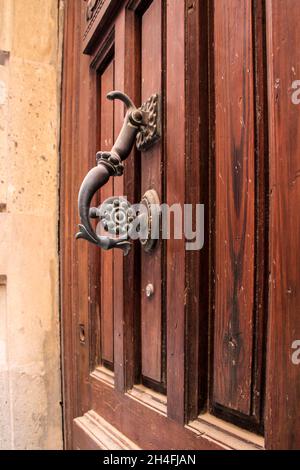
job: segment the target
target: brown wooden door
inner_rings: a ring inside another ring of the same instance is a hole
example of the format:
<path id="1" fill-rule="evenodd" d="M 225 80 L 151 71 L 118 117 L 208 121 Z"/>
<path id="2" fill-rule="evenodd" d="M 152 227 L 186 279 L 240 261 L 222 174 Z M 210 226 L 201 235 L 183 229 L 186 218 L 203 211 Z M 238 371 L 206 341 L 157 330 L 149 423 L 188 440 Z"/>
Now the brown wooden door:
<path id="1" fill-rule="evenodd" d="M 62 287 L 64 404 L 66 447 L 80 449 L 203 449 L 300 448 L 299 407 L 296 402 L 300 392 L 299 369 L 291 359 L 293 341 L 300 340 L 299 303 L 299 231 L 292 222 L 300 200 L 297 178 L 300 161 L 299 110 L 291 98 L 292 84 L 300 74 L 300 64 L 296 52 L 299 36 L 300 5 L 298 0 L 126 0 L 67 0 L 65 13 L 64 76 L 63 99 L 61 189 L 61 279 Z M 123 103 L 107 101 L 106 94 L 113 90 L 125 91 L 138 106 L 155 92 L 161 97 L 162 137 L 152 148 L 139 154 L 135 148 L 126 163 L 124 176 L 111 179 L 99 192 L 96 204 L 113 195 L 126 195 L 131 202 L 138 202 L 147 189 L 155 189 L 162 204 L 205 204 L 205 241 L 202 250 L 187 252 L 185 239 L 160 240 L 154 251 L 146 253 L 137 241 L 126 258 L 120 250 L 104 252 L 84 241 L 74 241 L 78 223 L 77 194 L 84 176 L 95 164 L 97 150 L 110 150 L 123 124 L 124 108 Z M 146 288 L 151 283 L 155 294 L 147 298 Z"/>

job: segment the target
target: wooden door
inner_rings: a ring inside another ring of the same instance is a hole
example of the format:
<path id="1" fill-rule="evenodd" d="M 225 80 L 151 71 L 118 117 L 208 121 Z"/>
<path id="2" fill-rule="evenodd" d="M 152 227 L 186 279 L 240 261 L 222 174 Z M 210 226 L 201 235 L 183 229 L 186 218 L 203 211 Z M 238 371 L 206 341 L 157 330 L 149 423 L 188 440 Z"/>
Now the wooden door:
<path id="1" fill-rule="evenodd" d="M 299 110 L 292 97 L 300 67 L 296 46 L 299 42 L 300 5 L 298 0 L 88 0 L 66 0 L 62 121 L 61 208 L 61 297 L 63 328 L 63 369 L 66 448 L 83 449 L 212 449 L 300 448 L 300 415 L 297 397 L 300 393 L 299 367 L 291 358 L 300 335 L 299 307 L 300 301 L 298 206 L 300 202 L 297 177 L 300 163 Z M 95 164 L 95 153 L 110 150 L 124 122 L 123 103 L 107 101 L 106 94 L 114 89 L 126 92 L 138 106 L 156 92 L 161 98 L 162 138 L 149 150 L 139 153 L 135 148 L 125 164 L 124 176 L 111 179 L 99 192 L 96 204 L 113 195 L 124 195 L 132 202 L 138 202 L 146 190 L 155 189 L 162 204 L 205 204 L 204 248 L 187 252 L 185 239 L 160 240 L 153 252 L 147 254 L 137 241 L 126 258 L 120 250 L 104 252 L 82 240 L 74 241 L 78 222 L 77 195 L 84 176 Z M 153 284 L 154 295 L 147 297 L 146 286 Z"/>

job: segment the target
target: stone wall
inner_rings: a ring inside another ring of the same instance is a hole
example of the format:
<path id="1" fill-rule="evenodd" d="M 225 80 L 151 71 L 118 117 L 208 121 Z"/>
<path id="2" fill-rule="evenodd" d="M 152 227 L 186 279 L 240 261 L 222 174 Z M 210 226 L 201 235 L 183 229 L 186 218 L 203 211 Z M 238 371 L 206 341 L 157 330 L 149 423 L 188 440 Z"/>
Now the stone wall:
<path id="1" fill-rule="evenodd" d="M 61 407 L 58 267 L 58 191 L 60 90 L 63 2 L 58 0 L 0 0 L 0 449 L 56 449 L 62 447 L 62 426 Z"/>

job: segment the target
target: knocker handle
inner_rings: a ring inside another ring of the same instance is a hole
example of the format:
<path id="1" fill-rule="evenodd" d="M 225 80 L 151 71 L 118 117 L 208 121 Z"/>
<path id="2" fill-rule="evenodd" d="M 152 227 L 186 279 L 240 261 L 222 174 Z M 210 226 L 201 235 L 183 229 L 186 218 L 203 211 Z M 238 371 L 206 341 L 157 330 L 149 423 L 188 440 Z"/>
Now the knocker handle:
<path id="1" fill-rule="evenodd" d="M 128 239 L 128 235 L 124 235 L 116 239 L 105 236 L 98 236 L 91 224 L 90 219 L 95 217 L 95 211 L 91 210 L 90 206 L 92 199 L 96 192 L 106 184 L 111 176 L 122 176 L 124 167 L 122 162 L 128 158 L 136 140 L 138 149 L 145 150 L 155 143 L 158 139 L 160 135 L 157 124 L 158 108 L 158 96 L 154 95 L 138 109 L 127 95 L 119 91 L 112 91 L 106 97 L 111 100 L 119 99 L 125 104 L 126 112 L 123 125 L 119 135 L 115 143 L 110 152 L 98 152 L 96 158 L 97 162 L 97 166 L 90 170 L 84 179 L 79 192 L 78 201 L 79 212 L 81 223 L 75 239 L 84 239 L 106 250 L 117 248 L 124 250 L 125 254 L 129 251 L 131 244 Z"/>

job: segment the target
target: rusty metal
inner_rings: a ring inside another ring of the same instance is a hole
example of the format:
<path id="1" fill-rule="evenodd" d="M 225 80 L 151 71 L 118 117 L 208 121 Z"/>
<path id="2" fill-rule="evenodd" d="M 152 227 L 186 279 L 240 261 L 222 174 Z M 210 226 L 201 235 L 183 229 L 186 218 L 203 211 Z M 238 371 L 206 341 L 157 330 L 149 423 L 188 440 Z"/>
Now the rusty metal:
<path id="1" fill-rule="evenodd" d="M 142 104 L 140 110 L 143 117 L 144 126 L 142 126 L 137 136 L 137 149 L 140 151 L 146 151 L 161 138 L 161 133 L 160 105 L 159 94 L 153 94 L 146 102 Z"/>
<path id="2" fill-rule="evenodd" d="M 122 162 L 127 159 L 137 138 L 139 148 L 147 149 L 157 141 L 158 137 L 158 95 L 154 95 L 138 109 L 127 95 L 118 91 L 113 91 L 106 96 L 111 100 L 119 99 L 126 105 L 126 111 L 123 126 L 117 139 L 113 147 L 110 152 L 98 152 L 96 156 L 97 164 L 86 176 L 80 188 L 78 199 L 78 204 L 81 223 L 75 239 L 84 239 L 106 250 L 114 248 L 122 249 L 127 254 L 131 245 L 128 238 L 128 234 L 121 236 L 117 239 L 106 236 L 98 236 L 91 224 L 90 218 L 97 218 L 97 209 L 89 207 L 93 197 L 98 190 L 106 184 L 111 176 L 122 176 L 124 167 Z"/>
<path id="3" fill-rule="evenodd" d="M 154 250 L 155 247 L 159 238 L 161 211 L 160 206 L 160 202 L 159 197 L 156 191 L 152 189 L 147 191 L 143 196 L 141 202 L 146 208 L 148 228 L 148 237 L 144 239 L 140 239 L 143 249 L 148 253 Z"/>

